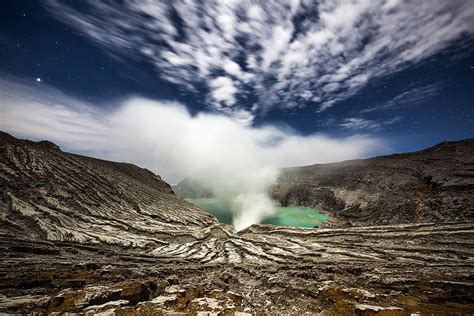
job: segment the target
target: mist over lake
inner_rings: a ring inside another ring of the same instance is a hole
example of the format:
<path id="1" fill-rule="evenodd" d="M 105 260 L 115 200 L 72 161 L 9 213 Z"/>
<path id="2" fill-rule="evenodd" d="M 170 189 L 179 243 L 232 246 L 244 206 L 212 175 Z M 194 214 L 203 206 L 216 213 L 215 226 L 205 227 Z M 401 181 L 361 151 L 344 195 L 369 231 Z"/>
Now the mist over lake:
<path id="1" fill-rule="evenodd" d="M 275 207 L 276 213 L 266 218 L 261 222 L 264 224 L 271 224 L 277 226 L 297 227 L 304 228 L 311 228 L 319 226 L 323 222 L 329 219 L 331 216 L 320 213 L 316 210 L 302 207 L 290 206 L 287 207 Z M 200 207 L 215 216 L 221 223 L 228 224 L 232 224 L 233 213 L 230 204 L 226 203 L 215 198 L 197 198 L 193 199 L 186 199 L 190 202 Z"/>

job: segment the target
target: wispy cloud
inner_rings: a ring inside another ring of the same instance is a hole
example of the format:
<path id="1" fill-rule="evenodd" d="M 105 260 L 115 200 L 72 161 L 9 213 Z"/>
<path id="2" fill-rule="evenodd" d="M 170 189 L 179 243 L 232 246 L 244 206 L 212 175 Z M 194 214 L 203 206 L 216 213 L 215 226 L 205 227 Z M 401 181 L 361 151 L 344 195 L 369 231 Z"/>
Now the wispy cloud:
<path id="1" fill-rule="evenodd" d="M 374 121 L 361 118 L 352 117 L 354 118 L 349 118 L 345 119 L 343 123 L 340 124 L 340 126 L 349 129 L 357 130 L 364 129 L 379 129 L 381 125 L 380 123 Z"/>
<path id="2" fill-rule="evenodd" d="M 392 118 L 378 121 L 359 117 L 353 117 L 344 119 L 344 121 L 338 125 L 344 128 L 356 131 L 365 130 L 379 130 L 388 125 L 391 125 L 399 121 L 402 117 L 397 116 Z"/>
<path id="3" fill-rule="evenodd" d="M 55 16 L 76 27 L 112 53 L 146 59 L 155 67 L 160 77 L 176 84 L 186 91 L 203 92 L 211 108 L 251 121 L 254 116 L 273 107 L 295 108 L 314 103 L 318 111 L 322 111 L 355 94 L 371 80 L 402 70 L 439 52 L 457 40 L 474 34 L 474 7 L 471 0 L 404 1 L 400 0 L 346 1 L 191 1 L 134 1 L 116 2 L 88 1 L 79 7 L 57 0 L 46 0 L 45 4 Z M 255 104 L 240 103 L 250 94 L 257 100 Z"/>
<path id="4" fill-rule="evenodd" d="M 385 102 L 376 105 L 367 109 L 362 110 L 361 113 L 367 113 L 380 111 L 393 110 L 398 110 L 419 104 L 429 100 L 435 97 L 439 92 L 442 87 L 441 82 L 436 82 L 428 85 L 411 88 L 405 91 L 391 99 Z"/>

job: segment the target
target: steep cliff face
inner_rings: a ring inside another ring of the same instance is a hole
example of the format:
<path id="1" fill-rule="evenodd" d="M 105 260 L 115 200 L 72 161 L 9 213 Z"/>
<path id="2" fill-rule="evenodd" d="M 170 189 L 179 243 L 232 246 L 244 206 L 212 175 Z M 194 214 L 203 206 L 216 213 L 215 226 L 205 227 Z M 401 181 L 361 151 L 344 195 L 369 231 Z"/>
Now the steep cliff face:
<path id="1" fill-rule="evenodd" d="M 332 214 L 335 218 L 332 223 L 338 225 L 344 224 L 369 225 L 426 222 L 443 222 L 473 220 L 474 214 L 474 139 L 455 142 L 446 142 L 419 152 L 378 157 L 368 159 L 284 169 L 272 191 L 273 197 L 283 205 L 293 205 L 310 207 Z"/>
<path id="2" fill-rule="evenodd" d="M 6 133 L 0 133 L 0 212 L 0 233 L 9 236 L 34 239 L 63 240 L 98 243 L 123 244 L 141 247 L 162 244 L 160 236 L 197 232 L 218 222 L 214 217 L 175 195 L 169 185 L 150 171 L 130 164 L 105 161 L 62 152 L 57 146 L 49 142 L 34 142 L 16 139 Z"/>

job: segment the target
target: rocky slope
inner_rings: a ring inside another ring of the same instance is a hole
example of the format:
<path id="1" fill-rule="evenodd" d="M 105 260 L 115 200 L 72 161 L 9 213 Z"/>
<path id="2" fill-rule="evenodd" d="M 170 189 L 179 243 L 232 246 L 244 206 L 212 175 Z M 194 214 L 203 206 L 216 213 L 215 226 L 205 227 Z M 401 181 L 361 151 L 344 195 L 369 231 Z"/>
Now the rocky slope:
<path id="1" fill-rule="evenodd" d="M 218 222 L 214 217 L 176 196 L 169 185 L 150 171 L 130 164 L 105 161 L 62 152 L 57 146 L 49 142 L 33 142 L 16 139 L 2 132 L 0 138 L 0 215 L 0 233 L 9 236 L 35 239 L 64 240 L 93 243 L 116 243 L 140 247 L 161 245 L 160 234 L 172 234 L 199 233 L 205 228 Z"/>
<path id="2" fill-rule="evenodd" d="M 243 231 L 237 232 L 171 193 L 168 185 L 150 172 L 132 165 L 104 161 L 64 153 L 51 143 L 22 141 L 2 133 L 0 138 L 1 220 L 0 225 L 0 313 L 78 313 L 82 315 L 147 315 L 180 312 L 184 315 L 240 315 L 274 313 L 287 314 L 320 313 L 324 315 L 403 315 L 419 312 L 423 314 L 474 313 L 473 289 L 474 285 L 474 222 L 358 227 L 343 229 L 292 229 L 262 225 L 255 225 Z"/>
<path id="3" fill-rule="evenodd" d="M 474 138 L 455 142 L 446 142 L 418 152 L 378 157 L 368 159 L 284 169 L 272 191 L 273 197 L 283 205 L 307 206 L 331 214 L 336 218 L 331 223 L 337 225 L 371 225 L 428 222 L 473 221 L 474 215 Z"/>

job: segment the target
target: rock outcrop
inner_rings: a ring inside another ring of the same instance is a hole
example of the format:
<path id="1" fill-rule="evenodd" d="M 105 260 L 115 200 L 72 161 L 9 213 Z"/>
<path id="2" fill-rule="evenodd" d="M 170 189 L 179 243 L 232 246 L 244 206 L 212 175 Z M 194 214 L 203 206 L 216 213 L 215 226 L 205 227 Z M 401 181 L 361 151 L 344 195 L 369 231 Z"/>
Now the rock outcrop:
<path id="1" fill-rule="evenodd" d="M 273 197 L 283 205 L 292 205 L 309 207 L 333 215 L 334 219 L 326 224 L 341 225 L 379 225 L 409 223 L 432 222 L 469 221 L 474 220 L 474 138 L 461 141 L 446 142 L 418 152 L 377 157 L 368 159 L 347 161 L 339 163 L 324 164 L 284 169 L 272 191 Z"/>
<path id="2" fill-rule="evenodd" d="M 207 315 L 224 314 L 247 315 L 259 313 L 345 315 L 404 315 L 412 313 L 435 314 L 474 314 L 474 222 L 460 220 L 454 223 L 437 223 L 360 227 L 344 229 L 292 229 L 267 225 L 255 225 L 237 233 L 229 226 L 220 224 L 211 216 L 173 194 L 166 183 L 149 171 L 127 164 L 110 162 L 64 153 L 51 143 L 22 141 L 1 133 L 0 138 L 1 220 L 0 225 L 0 313 L 26 313 L 49 314 L 70 312 L 85 315 L 144 315 L 165 314 L 172 311 L 188 315 Z"/>

